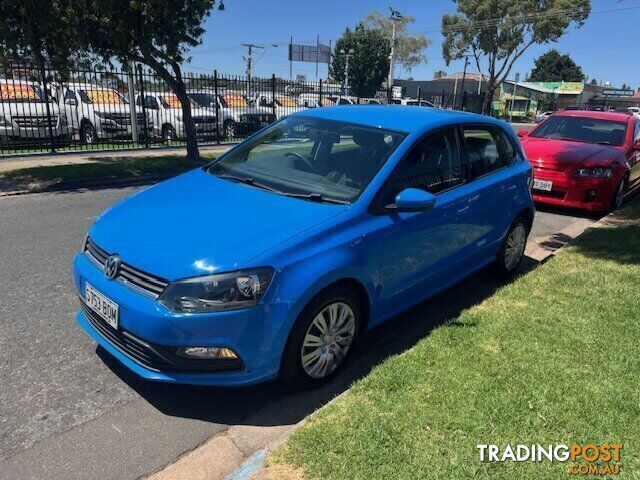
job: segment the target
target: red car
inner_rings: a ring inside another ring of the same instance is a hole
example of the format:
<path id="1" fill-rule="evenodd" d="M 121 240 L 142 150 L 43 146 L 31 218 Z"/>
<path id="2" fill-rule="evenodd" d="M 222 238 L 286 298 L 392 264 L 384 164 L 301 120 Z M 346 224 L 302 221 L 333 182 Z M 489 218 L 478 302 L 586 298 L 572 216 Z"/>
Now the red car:
<path id="1" fill-rule="evenodd" d="M 640 185 L 640 118 L 629 114 L 591 111 L 563 111 L 549 117 L 530 132 L 518 131 L 525 152 L 534 169 L 533 197 L 536 202 L 582 209 L 593 212 L 605 212 L 619 208 L 626 193 Z"/>

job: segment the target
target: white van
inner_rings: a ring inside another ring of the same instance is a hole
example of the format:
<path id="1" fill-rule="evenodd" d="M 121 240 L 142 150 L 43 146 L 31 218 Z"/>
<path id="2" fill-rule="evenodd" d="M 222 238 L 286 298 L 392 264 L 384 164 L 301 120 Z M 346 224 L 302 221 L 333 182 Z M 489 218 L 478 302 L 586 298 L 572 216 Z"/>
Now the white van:
<path id="1" fill-rule="evenodd" d="M 41 86 L 36 83 L 20 80 L 0 79 L 0 144 L 4 145 L 29 143 L 50 141 L 50 132 L 57 144 L 69 143 L 74 132 L 65 114 L 60 112 L 56 104 L 49 99 L 49 117 L 47 117 L 47 105 Z"/>
<path id="2" fill-rule="evenodd" d="M 181 103 L 176 95 L 171 92 L 145 92 L 144 101 L 144 105 L 147 115 L 153 123 L 155 137 L 160 137 L 165 142 L 170 142 L 176 138 L 184 138 L 185 134 Z M 216 118 L 214 109 L 198 107 L 196 103 L 192 101 L 191 106 L 192 117 L 195 124 L 198 136 L 211 136 L 216 134 Z M 143 98 L 140 93 L 136 99 L 137 112 L 142 112 Z"/>
<path id="3" fill-rule="evenodd" d="M 60 109 L 66 114 L 70 124 L 80 132 L 80 140 L 86 144 L 95 144 L 100 139 L 131 139 L 133 131 L 132 126 L 130 105 L 127 99 L 113 88 L 87 83 L 70 83 L 58 87 L 56 91 Z M 138 135 L 140 139 L 144 138 L 144 117 L 142 112 L 137 112 Z M 150 136 L 153 131 L 153 122 L 148 118 L 147 123 L 147 132 Z"/>
<path id="4" fill-rule="evenodd" d="M 278 120 L 291 114 L 300 111 L 305 109 L 298 105 L 295 99 L 286 95 L 281 94 L 277 94 L 272 98 L 271 94 L 260 93 L 255 96 L 254 105 L 275 111 L 276 119 Z"/>

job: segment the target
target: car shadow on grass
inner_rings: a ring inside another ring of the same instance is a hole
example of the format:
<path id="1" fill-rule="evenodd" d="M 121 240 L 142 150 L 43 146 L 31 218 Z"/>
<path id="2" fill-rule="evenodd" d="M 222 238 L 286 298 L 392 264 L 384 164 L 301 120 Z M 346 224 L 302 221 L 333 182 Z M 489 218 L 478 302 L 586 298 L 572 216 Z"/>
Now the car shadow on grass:
<path id="1" fill-rule="evenodd" d="M 254 386 L 238 388 L 218 388 L 178 385 L 150 382 L 140 378 L 123 366 L 101 347 L 97 349 L 98 355 L 111 370 L 152 405 L 166 415 L 181 417 L 229 425 L 246 425 L 269 426 L 295 424 L 349 388 L 352 383 L 364 377 L 377 365 L 394 355 L 402 353 L 430 334 L 436 328 L 443 325 L 459 328 L 474 327 L 457 321 L 461 312 L 478 304 L 494 294 L 505 283 L 496 279 L 489 271 L 483 270 L 444 292 L 393 318 L 368 332 L 351 359 L 350 365 L 324 387 L 307 391 L 298 391 L 278 381 L 274 381 Z M 518 274 L 523 275 L 537 267 L 538 263 L 525 257 Z"/>

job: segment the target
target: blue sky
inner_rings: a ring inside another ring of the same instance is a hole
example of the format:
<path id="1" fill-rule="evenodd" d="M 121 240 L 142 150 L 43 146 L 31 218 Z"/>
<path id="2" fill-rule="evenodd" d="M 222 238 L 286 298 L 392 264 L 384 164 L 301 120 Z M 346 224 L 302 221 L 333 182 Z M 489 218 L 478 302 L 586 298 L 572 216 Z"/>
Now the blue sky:
<path id="1" fill-rule="evenodd" d="M 295 43 L 315 44 L 316 34 L 324 44 L 340 37 L 346 26 L 353 26 L 373 9 L 387 12 L 389 5 L 416 18 L 416 22 L 408 26 L 409 32 L 423 32 L 433 42 L 426 51 L 428 62 L 414 67 L 411 73 L 396 68 L 396 78 L 432 79 L 435 69 L 449 72 L 462 71 L 461 61 L 447 66 L 442 58 L 441 49 L 442 36 L 439 32 L 442 14 L 455 11 L 455 4 L 448 0 L 368 0 L 364 1 L 332 0 L 315 1 L 295 0 L 268 1 L 260 0 L 226 0 L 224 12 L 215 11 L 206 22 L 202 45 L 193 50 L 191 63 L 187 69 L 198 73 L 210 72 L 216 67 L 220 73 L 244 75 L 245 64 L 242 58 L 247 53 L 242 43 L 277 44 L 255 54 L 254 75 L 263 76 L 278 75 L 288 77 L 287 45 L 292 35 Z M 640 0 L 592 0 L 592 14 L 581 29 L 573 27 L 557 43 L 533 46 L 517 62 L 514 70 L 523 77 L 531 70 L 535 57 L 553 47 L 570 54 L 588 77 L 610 82 L 617 87 L 625 83 L 637 89 L 640 85 Z M 315 64 L 294 63 L 293 73 L 306 75 L 309 80 L 315 79 Z M 326 77 L 327 69 L 321 65 L 319 72 L 321 77 Z"/>

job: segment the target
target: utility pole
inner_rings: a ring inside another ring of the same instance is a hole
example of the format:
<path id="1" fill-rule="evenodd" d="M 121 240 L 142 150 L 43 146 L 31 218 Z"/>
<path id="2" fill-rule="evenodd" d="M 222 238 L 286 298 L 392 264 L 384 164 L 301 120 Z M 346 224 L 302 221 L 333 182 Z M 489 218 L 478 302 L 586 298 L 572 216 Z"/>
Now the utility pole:
<path id="1" fill-rule="evenodd" d="M 515 98 L 517 91 L 517 86 L 520 77 L 518 72 L 515 75 L 515 80 L 512 95 L 510 111 L 509 118 L 509 123 L 511 123 L 513 115 L 513 113 Z"/>
<path id="2" fill-rule="evenodd" d="M 248 48 L 248 56 L 242 58 L 246 61 L 247 65 L 246 70 L 246 74 L 249 80 L 251 79 L 252 69 L 252 63 L 253 59 L 252 58 L 253 48 L 255 48 L 264 49 L 265 47 L 261 45 L 248 43 L 250 44 L 244 44 L 242 45 Z"/>
<path id="3" fill-rule="evenodd" d="M 347 89 L 349 84 L 348 80 L 349 76 L 349 63 L 350 59 L 354 54 L 355 50 L 352 48 L 347 51 L 343 49 L 340 50 L 340 55 L 345 57 L 345 72 L 344 87 L 345 93 Z"/>
<path id="4" fill-rule="evenodd" d="M 388 80 L 388 88 L 390 91 L 393 87 L 394 71 L 395 54 L 396 34 L 396 28 L 397 22 L 403 20 L 403 16 L 399 11 L 395 10 L 391 7 L 389 7 L 391 13 L 389 17 L 393 21 L 391 44 L 391 50 L 389 58 L 390 60 Z"/>
<path id="5" fill-rule="evenodd" d="M 467 54 L 465 57 L 465 62 L 463 71 L 463 75 L 461 85 L 461 94 L 460 92 L 461 97 L 460 104 L 462 110 L 464 106 L 464 104 L 463 106 L 464 93 L 464 88 L 466 77 L 467 68 L 469 61 L 469 57 Z"/>

